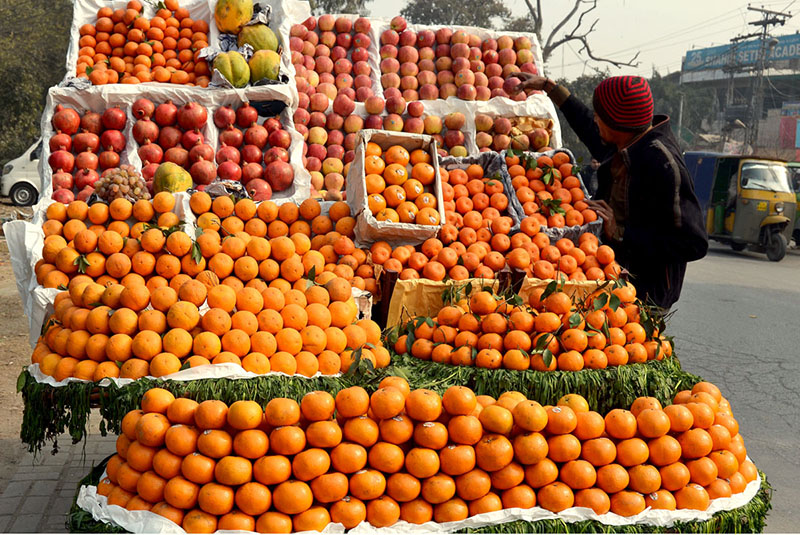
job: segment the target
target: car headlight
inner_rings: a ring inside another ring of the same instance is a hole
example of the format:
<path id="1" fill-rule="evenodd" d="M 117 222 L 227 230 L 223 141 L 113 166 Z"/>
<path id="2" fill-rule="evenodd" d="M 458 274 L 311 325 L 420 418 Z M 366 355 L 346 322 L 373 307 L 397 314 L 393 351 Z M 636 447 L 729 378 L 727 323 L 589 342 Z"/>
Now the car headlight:
<path id="1" fill-rule="evenodd" d="M 783 213 L 784 209 L 784 206 L 782 202 L 777 202 L 774 207 L 777 214 Z"/>
<path id="2" fill-rule="evenodd" d="M 3 175 L 5 175 L 11 172 L 13 168 L 13 166 L 12 164 L 8 164 L 4 166 L 3 171 Z"/>

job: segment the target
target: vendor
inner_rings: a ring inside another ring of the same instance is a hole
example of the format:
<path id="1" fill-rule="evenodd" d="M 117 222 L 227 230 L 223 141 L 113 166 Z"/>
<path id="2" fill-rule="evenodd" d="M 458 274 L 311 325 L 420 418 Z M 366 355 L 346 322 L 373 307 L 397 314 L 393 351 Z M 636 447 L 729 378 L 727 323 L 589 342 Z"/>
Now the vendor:
<path id="1" fill-rule="evenodd" d="M 568 89 L 547 78 L 526 73 L 514 73 L 523 81 L 515 87 L 515 93 L 527 89 L 543 90 L 560 109 L 570 125 L 595 158 L 601 163 L 597 171 L 598 187 L 596 198 L 588 203 L 603 220 L 604 241 L 614 249 L 619 263 L 629 271 L 639 297 L 667 310 L 679 299 L 687 262 L 703 258 L 707 252 L 708 241 L 700 206 L 678 143 L 671 130 L 668 116 L 653 116 L 653 99 L 649 85 L 645 79 L 637 76 L 622 76 L 609 78 L 601 82 L 594 91 L 593 110 L 571 95 Z"/>

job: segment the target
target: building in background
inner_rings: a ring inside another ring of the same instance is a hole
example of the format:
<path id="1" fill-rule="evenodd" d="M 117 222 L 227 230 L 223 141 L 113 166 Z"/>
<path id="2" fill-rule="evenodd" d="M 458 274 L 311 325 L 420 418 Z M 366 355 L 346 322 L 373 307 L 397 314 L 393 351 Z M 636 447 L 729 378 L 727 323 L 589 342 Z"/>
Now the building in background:
<path id="1" fill-rule="evenodd" d="M 800 161 L 800 52 L 800 33 L 772 37 L 765 34 L 750 34 L 750 39 L 734 38 L 731 44 L 687 51 L 683 59 L 680 84 L 712 88 L 716 97 L 716 104 L 706 122 L 708 134 L 698 135 L 694 142 L 695 148 L 734 153 L 756 153 L 788 160 Z"/>

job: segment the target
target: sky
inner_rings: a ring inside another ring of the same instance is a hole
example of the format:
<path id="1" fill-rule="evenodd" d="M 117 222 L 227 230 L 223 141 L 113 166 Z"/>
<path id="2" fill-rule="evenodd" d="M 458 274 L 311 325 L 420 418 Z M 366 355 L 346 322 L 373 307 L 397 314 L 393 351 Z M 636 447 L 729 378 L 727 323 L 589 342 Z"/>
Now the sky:
<path id="1" fill-rule="evenodd" d="M 550 77 L 573 79 L 585 73 L 592 74 L 593 68 L 610 69 L 611 74 L 638 74 L 648 76 L 656 69 L 661 75 L 680 70 L 682 57 L 688 49 L 727 44 L 734 36 L 750 33 L 760 29 L 747 23 L 760 19 L 759 15 L 747 10 L 748 5 L 797 14 L 783 26 L 772 27 L 772 35 L 784 35 L 800 31 L 800 0 L 788 0 L 753 2 L 732 0 L 598 0 L 598 6 L 592 13 L 595 18 L 586 17 L 587 22 L 599 18 L 596 29 L 588 38 L 594 54 L 628 62 L 639 51 L 638 66 L 619 69 L 606 63 L 586 62 L 586 54 L 579 54 L 581 45 L 577 41 L 557 49 L 546 66 L 546 72 Z M 544 0 L 544 36 L 574 3 L 570 0 Z M 368 4 L 373 17 L 390 18 L 398 13 L 407 0 L 374 0 Z M 528 13 L 524 0 L 509 0 L 504 3 L 517 15 Z"/>

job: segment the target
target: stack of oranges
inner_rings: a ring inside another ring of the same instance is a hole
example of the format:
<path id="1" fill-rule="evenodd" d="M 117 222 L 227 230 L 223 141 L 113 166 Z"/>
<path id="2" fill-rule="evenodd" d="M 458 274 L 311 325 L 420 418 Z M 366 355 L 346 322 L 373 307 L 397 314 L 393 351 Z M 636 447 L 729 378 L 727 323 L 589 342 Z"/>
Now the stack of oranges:
<path id="1" fill-rule="evenodd" d="M 469 215 L 472 220 L 479 215 L 488 227 L 493 220 L 503 216 L 507 216 L 508 198 L 505 193 L 502 181 L 497 178 L 488 177 L 484 176 L 484 168 L 478 164 L 470 164 L 466 169 L 452 168 L 447 170 L 447 174 L 442 184 L 443 196 L 447 223 L 460 230 L 466 224 L 465 218 Z"/>
<path id="2" fill-rule="evenodd" d="M 673 347 L 656 332 L 649 336 L 640 321 L 640 304 L 635 298 L 635 290 L 631 284 L 612 289 L 601 308 L 593 305 L 597 292 L 579 301 L 561 290 L 547 293 L 544 287 L 533 291 L 526 305 L 513 306 L 486 291 L 477 291 L 464 303 L 443 307 L 431 322 L 411 320 L 407 327 L 413 330 L 413 338 L 406 334 L 399 337 L 394 348 L 397 353 L 445 364 L 498 369 L 550 371 L 554 370 L 577 371 L 587 368 L 596 369 L 662 359 L 671 355 Z M 619 300 L 620 305 L 612 308 L 610 295 Z"/>
<path id="3" fill-rule="evenodd" d="M 570 162 L 570 156 L 565 152 L 555 152 L 552 157 L 544 155 L 538 157 L 535 161 L 521 160 L 519 156 L 506 156 L 506 162 L 516 194 L 523 208 L 525 215 L 533 217 L 543 226 L 556 228 L 582 225 L 597 220 L 597 213 L 588 207 L 579 179 L 573 173 L 573 166 Z"/>
<path id="4" fill-rule="evenodd" d="M 596 514 L 615 513 L 629 518 L 647 508 L 706 510 L 713 499 L 739 493 L 759 475 L 749 459 L 730 406 L 713 384 L 700 383 L 676 396 L 675 404 L 663 408 L 656 398 L 637 398 L 629 410 L 615 409 L 604 416 L 590 410 L 585 398 L 572 394 L 562 397 L 556 406 L 543 406 L 518 392 L 505 392 L 497 400 L 454 385 L 440 395 L 430 389 L 411 390 L 404 378 L 387 377 L 372 395 L 359 386 L 343 389 L 334 396 L 317 390 L 304 396 L 300 403 L 286 398 L 274 398 L 263 407 L 255 401 L 237 401 L 229 406 L 220 401 L 196 402 L 157 388 L 144 393 L 141 410 L 130 411 L 123 420 L 116 453 L 109 461 L 97 491 L 113 505 L 155 513 L 196 534 L 231 529 L 275 533 L 324 529 L 332 521 L 350 529 L 365 521 L 376 527 L 388 527 L 401 520 L 412 523 L 460 521 L 475 515 L 511 508 L 540 508 L 557 513 L 575 506 L 591 508 Z"/>
<path id="5" fill-rule="evenodd" d="M 324 216 L 318 202 L 310 199 L 299 206 L 289 203 L 279 207 L 268 200 L 258 205 L 246 198 L 235 202 L 226 196 L 213 199 L 203 192 L 193 193 L 189 204 L 196 215 L 199 231 L 195 241 L 180 228 L 173 195 L 162 191 L 150 201 L 141 200 L 133 204 L 124 199 L 90 205 L 78 200 L 66 205 L 55 203 L 48 208 L 42 260 L 36 266 L 37 279 L 46 287 L 63 289 L 56 297 L 54 313 L 32 356 L 32 362 L 59 381 L 71 377 L 96 381 L 108 377 L 138 378 L 146 375 L 161 376 L 179 371 L 182 367 L 214 363 L 235 363 L 256 374 L 274 371 L 311 376 L 318 372 L 332 375 L 348 369 L 359 354 L 379 368 L 388 365 L 389 354 L 380 343 L 381 330 L 375 322 L 357 319 L 358 311 L 351 288 L 374 288 L 374 277 L 365 252 L 354 247 L 351 237 L 354 222 L 345 203 L 335 203 Z"/>
<path id="6" fill-rule="evenodd" d="M 367 145 L 364 164 L 368 209 L 378 221 L 436 226 L 440 224 L 438 201 L 434 193 L 435 187 L 435 169 L 431 163 L 432 159 L 430 152 L 418 148 L 410 152 L 400 145 L 391 146 L 385 151 L 376 143 L 370 141 Z M 444 176 L 446 172 L 440 169 L 440 173 Z"/>
<path id="7" fill-rule="evenodd" d="M 599 281 L 616 279 L 622 271 L 610 246 L 599 244 L 598 237 L 590 233 L 581 234 L 578 245 L 568 238 L 561 238 L 551 245 L 549 236 L 542 231 L 538 221 L 531 216 L 522 220 L 519 233 L 509 235 L 514 221 L 509 216 L 500 216 L 490 221 L 483 219 L 477 211 L 470 211 L 464 217 L 464 226 L 459 230 L 455 225 L 447 223 L 441 229 L 437 238 L 430 238 L 418 247 L 408 245 L 392 248 L 387 242 L 379 241 L 371 246 L 371 261 L 384 269 L 399 272 L 399 279 L 416 279 L 421 277 L 437 281 L 446 279 L 461 280 L 473 278 L 492 279 L 507 266 L 540 279 L 567 279 L 571 281 L 595 280 Z"/>
<path id="8" fill-rule="evenodd" d="M 130 0 L 125 9 L 99 8 L 94 24 L 84 24 L 78 29 L 80 33 L 76 77 L 89 79 L 95 85 L 152 82 L 207 86 L 211 75 L 207 61 L 198 57 L 199 51 L 208 46 L 209 23 L 201 19 L 192 19 L 188 10 L 179 6 L 178 0 L 164 0 L 153 18 L 147 19 L 142 14 L 142 3 L 137 0 Z"/>

